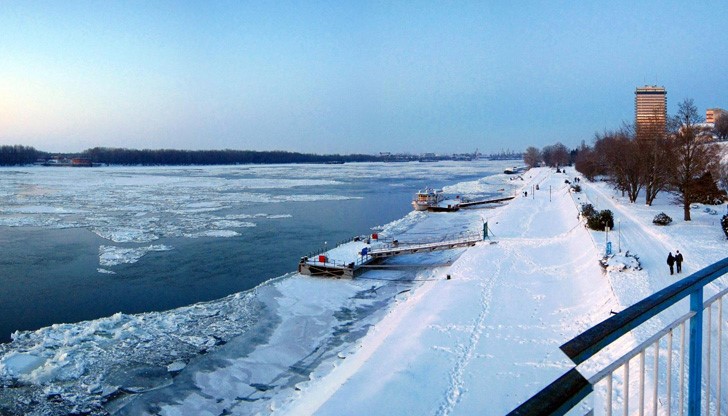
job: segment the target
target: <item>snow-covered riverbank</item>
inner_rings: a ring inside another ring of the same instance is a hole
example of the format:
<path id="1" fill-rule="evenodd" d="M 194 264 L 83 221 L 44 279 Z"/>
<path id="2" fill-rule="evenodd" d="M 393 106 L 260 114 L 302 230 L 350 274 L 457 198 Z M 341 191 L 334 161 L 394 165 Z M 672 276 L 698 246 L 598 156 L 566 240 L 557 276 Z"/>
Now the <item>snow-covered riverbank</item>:
<path id="1" fill-rule="evenodd" d="M 653 207 L 630 204 L 604 183 L 581 183 L 584 193 L 571 193 L 565 181 L 576 175 L 571 168 L 566 176 L 544 168 L 531 170 L 524 175 L 523 189 L 530 193 L 487 215 L 493 238 L 470 249 L 450 267 L 403 299 L 363 338 L 355 352 L 339 363 L 330 373 L 304 387 L 295 400 L 283 406 L 280 413 L 329 415 L 344 414 L 505 414 L 574 365 L 558 349 L 561 344 L 618 311 L 689 274 L 726 256 L 728 245 L 718 225 L 719 216 L 699 205 L 694 208 L 693 222 L 685 223 L 679 220 L 680 207 L 671 204 L 671 196 L 663 193 Z M 578 216 L 578 205 L 585 201 L 614 212 L 620 228 L 609 237 L 615 248 L 638 256 L 642 268 L 602 268 L 599 263 L 605 252 L 606 234 L 587 230 Z M 687 256 L 683 274 L 670 276 L 665 261 L 668 251 L 679 249 Z M 652 217 L 664 211 L 677 220 L 669 228 L 652 225 Z M 471 211 L 458 215 L 475 216 L 480 215 Z"/>
<path id="2" fill-rule="evenodd" d="M 601 249 L 594 244 L 589 232 L 581 226 L 563 174 L 554 174 L 548 169 L 535 169 L 524 174 L 523 189 L 529 193 L 494 211 L 465 211 L 457 214 L 477 223 L 486 215 L 492 238 L 468 250 L 449 268 L 440 270 L 437 279 L 425 283 L 397 305 L 362 341 L 356 353 L 344 360 L 327 376 L 312 382 L 283 413 L 298 414 L 340 414 L 345 410 L 350 414 L 503 414 L 538 390 L 570 366 L 569 361 L 557 348 L 561 343 L 608 316 L 610 310 L 618 306 L 597 259 Z M 453 220 L 455 216 L 442 216 L 436 221 L 445 222 Z M 540 190 L 532 194 L 536 184 Z"/>

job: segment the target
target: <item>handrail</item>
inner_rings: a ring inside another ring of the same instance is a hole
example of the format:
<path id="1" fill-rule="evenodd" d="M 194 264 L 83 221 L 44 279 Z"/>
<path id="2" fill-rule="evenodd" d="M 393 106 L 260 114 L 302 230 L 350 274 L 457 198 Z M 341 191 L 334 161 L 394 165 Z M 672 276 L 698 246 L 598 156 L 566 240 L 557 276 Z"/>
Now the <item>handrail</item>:
<path id="1" fill-rule="evenodd" d="M 638 345 L 604 368 L 600 371 L 589 378 L 590 383 L 594 384 L 603 378 L 604 376 L 620 367 L 626 362 L 637 356 L 646 346 L 654 344 L 658 340 L 687 321 L 695 315 L 695 312 L 688 312 L 660 331 L 656 333 L 651 337 L 643 341 Z"/>
<path id="2" fill-rule="evenodd" d="M 678 301 L 695 291 L 700 289 L 717 278 L 728 273 L 728 257 L 727 257 L 659 291 L 595 326 L 562 345 L 560 349 L 577 364 L 584 362 L 606 346 L 636 327 L 671 306 Z"/>
<path id="3" fill-rule="evenodd" d="M 598 324 L 559 347 L 578 365 L 585 361 L 617 339 L 682 299 L 690 297 L 692 311 L 673 322 L 669 328 L 687 319 L 691 319 L 691 332 L 701 333 L 700 327 L 692 328 L 692 323 L 702 316 L 702 308 L 709 305 L 721 294 L 726 294 L 725 290 L 703 303 L 703 288 L 716 279 L 728 273 L 728 256 L 648 297 L 610 318 Z M 509 416 L 524 415 L 563 415 L 593 391 L 592 381 L 598 377 L 594 376 L 589 380 L 584 379 L 575 367 L 509 413 Z M 700 348 L 691 347 L 689 351 L 697 357 L 691 357 L 691 364 L 696 368 L 697 378 L 690 383 L 688 397 L 697 398 L 689 400 L 688 414 L 700 414 L 700 373 L 699 356 Z M 647 341 L 654 341 L 655 335 Z M 691 340 L 699 345 L 699 341 Z"/>
<path id="4" fill-rule="evenodd" d="M 590 394 L 593 390 L 592 385 L 574 368 L 573 368 L 535 395 L 516 409 L 510 412 L 507 416 L 521 416 L 562 415 Z"/>

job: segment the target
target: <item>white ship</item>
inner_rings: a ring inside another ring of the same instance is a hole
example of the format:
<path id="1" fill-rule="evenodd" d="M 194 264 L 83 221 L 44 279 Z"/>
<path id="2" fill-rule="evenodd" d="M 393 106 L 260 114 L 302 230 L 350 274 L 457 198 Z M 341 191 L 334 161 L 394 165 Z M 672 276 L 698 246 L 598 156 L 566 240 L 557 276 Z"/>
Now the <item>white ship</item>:
<path id="1" fill-rule="evenodd" d="M 432 188 L 426 188 L 426 189 L 419 191 L 412 202 L 413 208 L 418 211 L 425 211 L 429 208 L 438 206 L 439 203 L 443 201 L 444 197 L 442 190 L 436 190 Z"/>

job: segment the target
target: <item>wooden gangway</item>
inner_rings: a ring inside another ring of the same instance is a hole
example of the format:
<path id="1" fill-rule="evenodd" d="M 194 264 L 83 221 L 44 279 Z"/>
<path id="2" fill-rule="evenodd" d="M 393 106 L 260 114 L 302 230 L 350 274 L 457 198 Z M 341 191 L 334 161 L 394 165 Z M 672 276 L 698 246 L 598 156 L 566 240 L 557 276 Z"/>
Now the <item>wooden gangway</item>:
<path id="1" fill-rule="evenodd" d="M 367 254 L 374 259 L 379 259 L 398 255 L 419 253 L 473 246 L 478 242 L 483 240 L 483 235 L 479 233 L 469 233 L 438 241 L 420 242 L 399 242 L 396 240 L 371 249 Z"/>

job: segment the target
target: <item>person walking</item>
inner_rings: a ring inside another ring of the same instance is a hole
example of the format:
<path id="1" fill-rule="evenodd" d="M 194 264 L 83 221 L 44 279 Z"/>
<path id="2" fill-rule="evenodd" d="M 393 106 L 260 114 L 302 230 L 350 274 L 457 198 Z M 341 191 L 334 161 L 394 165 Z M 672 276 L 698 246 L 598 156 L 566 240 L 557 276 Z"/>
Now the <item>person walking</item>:
<path id="1" fill-rule="evenodd" d="M 670 252 L 667 258 L 667 263 L 669 266 L 670 270 L 670 274 L 673 275 L 674 273 L 674 271 L 673 266 L 675 262 L 675 258 L 672 254 L 671 252 Z"/>
<path id="2" fill-rule="evenodd" d="M 675 261 L 676 267 L 676 271 L 678 274 L 681 273 L 681 265 L 683 261 L 683 256 L 678 249 L 676 252 Z"/>

